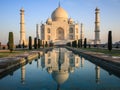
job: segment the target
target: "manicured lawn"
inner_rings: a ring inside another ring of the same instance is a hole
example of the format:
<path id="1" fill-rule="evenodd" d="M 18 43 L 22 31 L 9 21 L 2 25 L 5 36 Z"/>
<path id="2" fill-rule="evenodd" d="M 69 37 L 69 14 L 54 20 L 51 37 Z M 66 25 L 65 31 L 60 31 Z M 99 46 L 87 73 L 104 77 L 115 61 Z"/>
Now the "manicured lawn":
<path id="1" fill-rule="evenodd" d="M 114 50 L 110 51 L 106 49 L 102 49 L 98 48 L 99 49 L 95 48 L 85 48 L 87 49 L 82 48 L 82 50 L 86 50 L 90 51 L 103 53 L 108 55 L 115 56 L 120 56 L 120 50 Z"/>

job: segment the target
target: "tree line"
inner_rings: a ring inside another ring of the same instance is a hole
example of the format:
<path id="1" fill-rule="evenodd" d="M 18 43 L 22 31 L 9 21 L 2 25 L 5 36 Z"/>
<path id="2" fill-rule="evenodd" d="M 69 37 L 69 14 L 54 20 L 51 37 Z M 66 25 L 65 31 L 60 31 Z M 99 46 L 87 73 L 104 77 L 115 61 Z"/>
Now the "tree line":
<path id="1" fill-rule="evenodd" d="M 90 49 L 91 45 L 89 44 L 87 44 L 87 38 L 85 38 L 84 41 L 84 43 L 82 39 L 71 41 L 73 42 L 69 42 L 65 45 L 72 47 L 76 47 L 75 48 L 77 47 L 80 48 L 84 47 L 85 48 L 89 47 Z M 112 31 L 109 31 L 108 34 L 108 45 L 107 43 L 108 47 L 107 45 L 109 51 L 113 50 L 112 49 Z M 98 45 L 93 45 L 96 46 L 98 47 Z"/>
<path id="2" fill-rule="evenodd" d="M 49 43 L 46 41 L 41 40 L 36 38 L 34 38 L 34 43 L 33 45 L 32 38 L 30 35 L 29 38 L 28 46 L 25 45 L 25 43 L 24 41 L 22 45 L 20 45 L 20 44 L 15 47 L 18 48 L 24 48 L 28 47 L 29 50 L 42 48 L 49 47 L 53 47 L 54 45 L 54 43 L 50 42 Z M 74 47 L 83 48 L 81 47 L 87 48 L 88 45 L 89 49 L 91 47 L 90 44 L 87 44 L 87 38 L 85 38 L 84 41 L 84 43 L 82 39 L 71 41 L 73 42 L 69 42 L 65 45 L 72 47 Z M 8 48 L 10 51 L 11 53 L 15 48 L 14 41 L 14 37 L 13 32 L 9 32 L 8 39 L 8 43 L 7 44 Z M 108 50 L 111 51 L 112 49 L 112 31 L 109 31 L 108 34 Z M 0 43 L 0 50 L 1 48 L 1 41 Z"/>
<path id="3" fill-rule="evenodd" d="M 87 38 L 85 38 L 84 41 L 84 43 L 82 39 L 71 41 L 73 42 L 69 42 L 65 45 L 72 47 L 76 47 L 75 48 L 77 47 L 80 48 L 85 47 L 83 48 L 87 48 Z"/>
<path id="4" fill-rule="evenodd" d="M 55 45 L 51 42 L 47 43 L 49 42 L 46 41 L 38 39 L 35 37 L 34 40 L 34 45 L 32 39 L 32 38 L 33 37 L 29 36 L 28 46 L 26 46 L 24 40 L 21 46 L 20 44 L 15 46 L 17 47 L 15 48 L 23 48 L 23 49 L 28 47 L 29 50 L 43 48 L 48 47 L 52 47 Z M 8 48 L 10 51 L 11 52 L 15 49 L 14 40 L 13 32 L 9 32 L 8 39 L 8 43 L 7 44 Z M 1 41 L 0 43 L 0 48 L 1 46 Z"/>

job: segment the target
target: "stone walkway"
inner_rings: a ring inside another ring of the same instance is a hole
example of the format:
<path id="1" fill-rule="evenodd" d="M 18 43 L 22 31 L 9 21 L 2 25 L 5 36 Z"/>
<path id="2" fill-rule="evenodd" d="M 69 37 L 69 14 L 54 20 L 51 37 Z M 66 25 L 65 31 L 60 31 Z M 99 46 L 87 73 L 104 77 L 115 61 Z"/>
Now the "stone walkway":
<path id="1" fill-rule="evenodd" d="M 77 54 L 84 57 L 87 61 L 88 60 L 96 65 L 97 65 L 103 68 L 109 72 L 110 73 L 112 73 L 119 77 L 120 77 L 120 57 L 116 57 L 107 55 L 103 53 L 95 52 L 85 50 L 77 49 L 79 48 L 65 47 L 68 49 L 72 51 L 73 51 L 73 53 Z"/>
<path id="2" fill-rule="evenodd" d="M 39 56 L 43 54 L 43 52 L 46 52 L 53 49 L 52 47 L 50 48 L 42 48 L 38 50 L 27 52 L 22 53 L 24 54 L 18 54 L 14 55 L 16 54 L 12 55 L 9 55 L 9 57 L 0 58 L 0 79 L 2 77 L 5 72 L 11 70 L 9 69 L 16 68 L 14 67 L 27 63 L 32 61 L 30 60 L 34 60 L 34 59 L 39 57 Z M 2 51 L 5 52 L 5 50 Z"/>
<path id="3" fill-rule="evenodd" d="M 76 48 L 71 48 L 71 47 L 69 48 L 78 52 L 82 53 L 93 56 L 103 59 L 114 62 L 119 63 L 120 63 L 120 57 L 118 56 L 112 56 L 104 54 L 105 53 L 95 52 L 89 51 Z"/>
<path id="4" fill-rule="evenodd" d="M 30 61 L 31 60 L 36 59 L 34 58 L 38 58 L 38 55 L 39 57 L 41 52 L 39 51 L 33 51 L 29 52 L 28 54 L 28 52 L 21 54 L 13 56 L 6 57 L 2 58 L 0 58 L 0 78 L 3 73 L 4 72 L 5 72 L 10 69 L 15 67 L 16 66 L 23 64 Z"/>

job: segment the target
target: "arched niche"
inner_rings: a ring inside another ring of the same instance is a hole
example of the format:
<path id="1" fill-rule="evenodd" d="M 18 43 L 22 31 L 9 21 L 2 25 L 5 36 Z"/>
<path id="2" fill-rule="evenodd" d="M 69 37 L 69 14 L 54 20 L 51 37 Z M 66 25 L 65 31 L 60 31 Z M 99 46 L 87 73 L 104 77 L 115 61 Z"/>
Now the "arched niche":
<path id="1" fill-rule="evenodd" d="M 58 28 L 56 31 L 56 39 L 59 40 L 64 40 L 64 29 L 62 28 Z"/>

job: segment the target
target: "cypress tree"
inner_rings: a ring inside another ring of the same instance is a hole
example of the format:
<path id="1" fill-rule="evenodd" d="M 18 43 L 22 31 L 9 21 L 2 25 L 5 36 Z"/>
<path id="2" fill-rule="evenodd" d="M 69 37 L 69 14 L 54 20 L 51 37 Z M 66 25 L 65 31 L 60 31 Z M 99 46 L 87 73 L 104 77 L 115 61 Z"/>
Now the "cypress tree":
<path id="1" fill-rule="evenodd" d="M 76 46 L 74 45 L 74 41 L 72 41 L 72 47 Z"/>
<path id="2" fill-rule="evenodd" d="M 51 41 L 49 44 L 50 47 L 53 47 L 54 45 L 53 41 L 52 43 Z"/>
<path id="3" fill-rule="evenodd" d="M 8 50 L 9 48 L 9 42 L 8 40 L 7 44 Z"/>
<path id="4" fill-rule="evenodd" d="M 78 41 L 78 48 L 80 48 L 80 38 Z"/>
<path id="5" fill-rule="evenodd" d="M 22 46 L 24 50 L 25 47 L 24 40 Z"/>
<path id="6" fill-rule="evenodd" d="M 80 45 L 82 49 L 82 44 L 83 42 L 82 41 L 84 40 L 81 39 Z"/>
<path id="7" fill-rule="evenodd" d="M 0 50 L 1 48 L 1 41 L 0 43 Z"/>
<path id="8" fill-rule="evenodd" d="M 87 39 L 85 37 L 84 42 L 84 48 L 88 47 L 87 46 Z"/>
<path id="9" fill-rule="evenodd" d="M 40 47 L 42 47 L 42 40 L 40 40 Z"/>
<path id="10" fill-rule="evenodd" d="M 73 46 L 73 42 L 72 40 L 72 45 L 71 45 L 73 48 L 74 44 Z"/>
<path id="11" fill-rule="evenodd" d="M 43 44 L 43 49 L 44 47 L 44 40 L 42 46 Z"/>
<path id="12" fill-rule="evenodd" d="M 37 38 L 34 38 L 34 49 L 37 49 Z"/>
<path id="13" fill-rule="evenodd" d="M 73 47 L 77 47 L 77 40 L 75 40 L 74 43 L 75 46 Z"/>
<path id="14" fill-rule="evenodd" d="M 40 43 L 41 43 L 39 38 L 38 41 L 38 48 L 40 48 Z"/>
<path id="15" fill-rule="evenodd" d="M 29 36 L 29 50 L 32 50 L 32 38 L 33 37 Z"/>
<path id="16" fill-rule="evenodd" d="M 78 40 L 76 40 L 76 48 L 78 48 Z"/>
<path id="17" fill-rule="evenodd" d="M 12 52 L 14 48 L 14 41 L 13 32 L 9 32 L 9 42 L 8 40 L 9 44 L 8 42 L 10 52 Z"/>
<path id="18" fill-rule="evenodd" d="M 48 44 L 46 40 L 45 47 L 48 47 Z"/>
<path id="19" fill-rule="evenodd" d="M 77 47 L 77 41 L 75 40 L 76 41 L 72 41 L 72 47 Z"/>
<path id="20" fill-rule="evenodd" d="M 112 49 L 112 31 L 109 31 L 108 34 L 108 50 L 111 51 Z"/>
<path id="21" fill-rule="evenodd" d="M 82 48 L 82 39 L 79 39 L 78 42 L 78 47 L 81 48 Z"/>
<path id="22" fill-rule="evenodd" d="M 70 46 L 71 46 L 71 42 L 69 42 L 65 45 Z"/>

